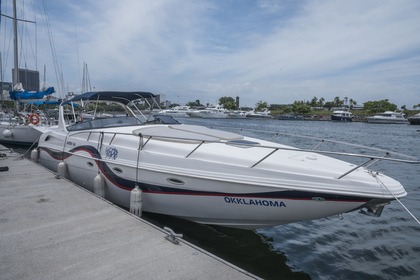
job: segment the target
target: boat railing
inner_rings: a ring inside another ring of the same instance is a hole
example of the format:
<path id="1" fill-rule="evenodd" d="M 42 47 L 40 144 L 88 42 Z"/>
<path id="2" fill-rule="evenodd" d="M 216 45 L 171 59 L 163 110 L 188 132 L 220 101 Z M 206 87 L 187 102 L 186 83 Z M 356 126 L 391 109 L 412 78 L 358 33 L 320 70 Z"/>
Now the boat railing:
<path id="1" fill-rule="evenodd" d="M 191 151 L 184 157 L 188 159 L 192 155 L 204 145 L 212 144 L 231 145 L 246 148 L 254 148 L 265 149 L 269 152 L 262 156 L 248 167 L 254 168 L 269 158 L 278 151 L 289 151 L 305 153 L 314 153 L 337 157 L 352 157 L 366 160 L 337 177 L 338 180 L 362 167 L 367 168 L 380 161 L 384 161 L 414 164 L 420 164 L 420 159 L 399 153 L 387 151 L 382 149 L 328 139 L 324 139 L 316 137 L 278 132 L 272 132 L 272 136 L 270 141 L 272 141 L 280 135 L 310 139 L 311 140 L 316 140 L 319 142 L 312 148 L 299 148 L 286 146 L 262 145 L 260 143 L 244 140 L 209 140 L 197 138 L 188 138 L 160 135 L 147 135 L 141 133 L 137 134 L 117 132 L 93 131 L 78 131 L 76 132 L 69 132 L 69 136 L 75 136 L 81 134 L 88 134 L 87 140 L 91 139 L 93 134 L 99 134 L 98 138 L 98 150 L 100 151 L 103 145 L 112 145 L 118 134 L 138 138 L 138 152 L 144 149 L 149 142 L 153 140 L 162 141 L 175 141 L 179 144 L 195 144 Z M 383 153 L 381 155 L 374 155 L 325 150 L 318 149 L 326 143 L 332 143 L 370 150 Z M 240 132 L 249 131 L 249 132 L 270 133 L 266 131 L 247 129 L 239 129 Z M 111 135 L 110 139 L 108 143 L 104 143 L 105 135 L 107 134 Z M 209 127 L 213 129 L 214 127 Z"/>

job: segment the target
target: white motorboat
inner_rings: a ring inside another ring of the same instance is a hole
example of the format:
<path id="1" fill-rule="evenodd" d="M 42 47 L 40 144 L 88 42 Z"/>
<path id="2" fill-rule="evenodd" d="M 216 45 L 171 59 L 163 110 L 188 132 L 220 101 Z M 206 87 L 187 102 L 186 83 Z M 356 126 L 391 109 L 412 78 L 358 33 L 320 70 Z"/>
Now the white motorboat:
<path id="1" fill-rule="evenodd" d="M 264 119 L 268 118 L 272 118 L 271 113 L 266 107 L 263 111 L 257 111 L 253 110 L 249 112 L 246 113 L 246 117 L 253 118 L 264 118 Z"/>
<path id="2" fill-rule="evenodd" d="M 193 110 L 193 111 L 187 113 L 189 117 L 196 118 L 227 118 L 229 117 L 228 112 L 228 110 L 227 110 L 221 106 L 216 106 L 214 107 L 208 107 L 204 109 L 197 110 Z"/>
<path id="3" fill-rule="evenodd" d="M 173 117 L 188 117 L 188 113 L 194 111 L 196 111 L 187 106 L 175 106 L 175 107 L 159 111 L 158 114 L 167 115 Z"/>
<path id="4" fill-rule="evenodd" d="M 396 111 L 387 111 L 385 112 L 376 114 L 376 115 L 371 117 L 367 117 L 367 121 L 370 123 L 387 124 L 409 124 L 409 122 L 404 113 Z"/>
<path id="5" fill-rule="evenodd" d="M 229 118 L 233 118 L 238 119 L 238 118 L 243 119 L 241 118 L 246 118 L 246 111 L 238 110 L 233 110 L 235 111 L 230 111 L 228 112 L 228 116 Z"/>
<path id="6" fill-rule="evenodd" d="M 137 186 L 143 191 L 143 211 L 174 216 L 201 223 L 243 228 L 257 228 L 325 217 L 364 208 L 371 214 L 380 215 L 384 206 L 394 199 L 406 196 L 405 188 L 397 181 L 381 173 L 371 171 L 368 167 L 379 160 L 419 163 L 419 160 L 406 160 L 380 156 L 347 154 L 313 150 L 304 150 L 272 142 L 244 136 L 240 134 L 193 125 L 184 125 L 167 116 L 140 116 L 131 111 L 137 98 L 149 99 L 155 97 L 151 92 L 89 92 L 61 104 L 59 126 L 42 134 L 34 157 L 44 166 L 65 176 L 72 181 L 92 191 L 100 184 L 104 189 L 104 197 L 114 203 L 128 208 L 130 204 L 130 192 Z M 83 100 L 84 106 L 95 106 L 91 102 L 117 102 L 125 108 L 126 114 L 117 117 L 93 119 L 66 126 L 64 114 L 65 108 Z M 366 161 L 359 165 L 333 158 L 328 155 L 358 156 Z"/>
<path id="7" fill-rule="evenodd" d="M 42 133 L 46 132 L 52 126 L 56 125 L 55 119 L 45 115 L 43 111 L 37 110 L 23 110 L 17 113 L 3 114 L 3 115 L 0 121 L 0 144 L 20 146 L 27 146 L 34 145 L 38 140 Z M 39 102 L 44 103 L 48 101 L 32 101 L 32 103 Z M 30 106 L 28 102 L 26 105 Z"/>
<path id="8" fill-rule="evenodd" d="M 348 111 L 336 110 L 335 112 L 334 110 L 331 116 L 331 120 L 334 121 L 347 122 L 351 122 L 353 119 L 353 115 L 352 113 Z"/>
<path id="9" fill-rule="evenodd" d="M 409 123 L 412 125 L 420 125 L 420 113 L 418 113 L 408 118 Z"/>
<path id="10" fill-rule="evenodd" d="M 26 124 L 20 124 L 17 120 L 13 119 L 8 122 L 0 122 L 0 144 L 5 144 L 21 146 L 29 146 L 35 144 L 38 140 L 41 134 L 46 131 L 50 128 L 50 126 L 41 124 L 40 125 Z M 37 115 L 30 115 L 31 119 L 36 120 L 37 117 L 40 117 Z"/>

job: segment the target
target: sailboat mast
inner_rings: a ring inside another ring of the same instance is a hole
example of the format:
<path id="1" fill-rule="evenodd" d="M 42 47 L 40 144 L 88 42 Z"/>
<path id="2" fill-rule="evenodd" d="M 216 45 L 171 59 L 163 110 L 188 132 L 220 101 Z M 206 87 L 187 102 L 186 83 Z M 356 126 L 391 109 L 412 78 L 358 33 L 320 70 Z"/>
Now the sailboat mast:
<path id="1" fill-rule="evenodd" d="M 14 37 L 14 62 L 13 81 L 13 86 L 15 86 L 21 81 L 19 81 L 18 62 L 18 38 L 17 33 L 18 35 L 17 28 L 17 20 L 18 22 L 17 15 L 16 0 L 13 0 L 13 17 Z"/>

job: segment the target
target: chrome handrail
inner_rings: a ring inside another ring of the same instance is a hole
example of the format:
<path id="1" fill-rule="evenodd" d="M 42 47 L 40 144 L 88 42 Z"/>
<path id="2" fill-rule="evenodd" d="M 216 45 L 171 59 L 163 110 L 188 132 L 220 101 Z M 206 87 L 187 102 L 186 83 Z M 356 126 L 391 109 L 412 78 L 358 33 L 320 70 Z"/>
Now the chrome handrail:
<path id="1" fill-rule="evenodd" d="M 139 151 L 143 150 L 146 145 L 152 140 L 176 141 L 180 144 L 184 141 L 184 143 L 199 142 L 184 158 L 188 158 L 202 146 L 208 144 L 213 144 L 234 145 L 240 147 L 255 148 L 272 149 L 269 153 L 263 156 L 248 168 L 253 168 L 260 164 L 279 150 L 307 153 L 313 153 L 336 156 L 354 157 L 368 159 L 367 161 L 354 167 L 336 178 L 340 179 L 364 166 L 369 167 L 379 161 L 387 161 L 414 164 L 420 164 L 420 160 L 414 157 L 398 153 L 394 153 L 394 154 L 411 159 L 390 158 L 391 152 L 380 149 L 338 141 L 318 138 L 314 137 L 297 135 L 276 132 L 275 137 L 280 134 L 291 136 L 313 139 L 322 141 L 312 149 L 306 149 L 291 147 L 285 147 L 266 145 L 262 145 L 254 143 L 250 143 L 234 141 L 221 141 L 200 140 L 188 138 L 157 135 L 159 136 L 141 134 L 137 135 L 130 133 L 99 131 L 85 131 L 71 132 L 66 136 L 74 136 L 80 134 L 89 134 L 88 139 L 95 133 L 99 133 L 98 142 L 98 147 L 103 145 L 105 133 L 113 135 L 107 145 L 111 145 L 117 135 L 127 135 L 135 137 L 139 137 Z M 327 142 L 341 144 L 371 150 L 385 152 L 385 156 L 380 156 L 354 153 L 338 152 L 323 150 L 316 150 L 320 145 L 320 144 Z M 250 130 L 256 132 L 265 132 L 267 131 Z M 143 138 L 147 138 L 146 142 Z"/>

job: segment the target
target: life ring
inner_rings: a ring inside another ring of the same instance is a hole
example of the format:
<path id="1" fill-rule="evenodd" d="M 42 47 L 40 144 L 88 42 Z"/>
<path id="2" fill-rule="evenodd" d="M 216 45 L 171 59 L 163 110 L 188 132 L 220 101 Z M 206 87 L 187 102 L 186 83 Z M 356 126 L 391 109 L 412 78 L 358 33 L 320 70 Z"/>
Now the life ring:
<path id="1" fill-rule="evenodd" d="M 29 122 L 34 125 L 36 125 L 40 122 L 40 118 L 38 114 L 31 114 L 29 117 Z"/>

